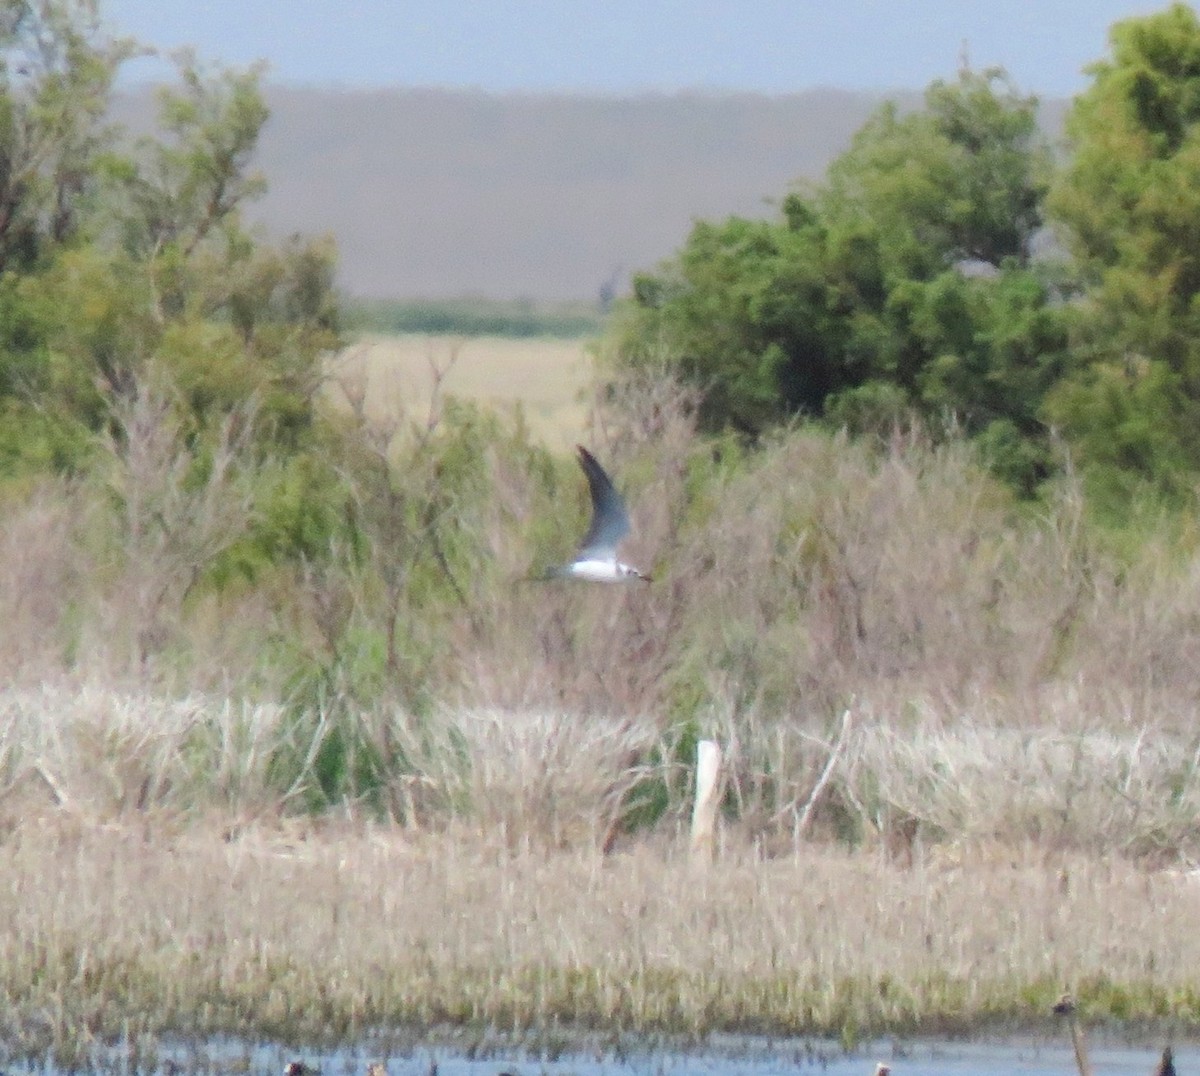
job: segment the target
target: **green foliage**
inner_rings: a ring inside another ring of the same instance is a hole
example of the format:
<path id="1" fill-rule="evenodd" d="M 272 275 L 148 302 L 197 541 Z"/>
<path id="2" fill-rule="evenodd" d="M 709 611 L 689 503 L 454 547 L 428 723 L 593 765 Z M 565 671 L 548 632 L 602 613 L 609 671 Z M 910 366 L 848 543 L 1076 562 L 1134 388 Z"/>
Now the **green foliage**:
<path id="1" fill-rule="evenodd" d="M 1067 123 L 1073 151 L 1055 186 L 1051 201 L 1089 288 L 1089 301 L 1074 325 L 1077 342 L 1070 376 L 1050 404 L 1049 413 L 1063 425 L 1084 466 L 1110 495 L 1143 479 L 1168 492 L 1189 484 L 1200 465 L 1200 443 L 1196 436 L 1196 401 L 1200 399 L 1200 195 L 1194 181 L 1200 161 L 1200 19 L 1189 5 L 1177 3 L 1159 13 L 1118 23 L 1111 31 L 1111 57 L 1092 66 L 1093 84 L 1075 102 Z"/>
<path id="2" fill-rule="evenodd" d="M 242 581 L 252 584 L 261 581 L 281 565 L 324 561 L 340 543 L 351 543 L 355 535 L 345 527 L 350 504 L 350 492 L 329 459 L 318 451 L 272 457 L 254 467 L 253 478 L 255 512 L 245 533 L 215 560 L 210 580 L 220 589 Z M 348 544 L 345 555 L 361 558 L 362 549 Z"/>
<path id="3" fill-rule="evenodd" d="M 360 710 L 349 704 L 349 697 L 341 692 L 334 676 L 314 672 L 313 677 L 299 677 L 289 686 L 290 702 L 281 737 L 267 766 L 267 780 L 283 797 L 298 797 L 305 810 L 315 813 L 344 802 L 362 802 L 379 812 L 389 764 Z"/>
<path id="4" fill-rule="evenodd" d="M 825 186 L 788 195 L 779 221 L 699 222 L 678 255 L 658 271 L 635 279 L 634 304 L 617 326 L 619 361 L 633 367 L 664 362 L 704 392 L 700 418 L 708 429 L 730 428 L 755 436 L 797 414 L 823 418 L 853 431 L 884 432 L 886 426 L 907 425 L 913 412 L 942 423 L 948 414 L 974 435 L 1001 421 L 1032 443 L 1020 468 L 1010 454 L 1006 467 L 1030 490 L 1045 472 L 1048 453 L 1038 411 L 1060 368 L 1068 341 L 1052 280 L 1031 261 L 1032 240 L 1040 226 L 1050 158 L 1036 127 L 1035 100 L 1017 94 L 1001 73 L 964 71 L 955 83 L 935 83 L 927 93 L 925 111 L 904 115 L 888 104 L 859 132 L 849 150 L 831 166 Z"/>
<path id="5" fill-rule="evenodd" d="M 1156 15 L 1127 20 L 1112 28 L 1112 57 L 1093 65 L 1094 84 L 1076 101 L 1068 122 L 1072 155 L 1057 172 L 1037 125 L 1036 101 L 1017 92 L 1000 71 L 962 71 L 957 80 L 932 84 L 922 110 L 906 113 L 886 104 L 866 123 L 820 185 L 788 194 L 776 221 L 699 222 L 678 254 L 655 271 L 635 277 L 634 297 L 613 330 L 618 366 L 667 369 L 701 389 L 700 422 L 708 431 L 731 429 L 755 439 L 796 415 L 817 418 L 852 433 L 883 436 L 921 421 L 929 429 L 960 429 L 976 440 L 982 459 L 1022 494 L 1034 496 L 1065 458 L 1081 469 L 1106 514 L 1152 490 L 1179 504 L 1200 471 L 1197 402 L 1200 391 L 1200 203 L 1194 181 L 1200 158 L 1200 16 L 1179 2 Z M 1047 224 L 1061 226 L 1074 260 L 1054 260 L 1048 253 Z"/>
<path id="6" fill-rule="evenodd" d="M 262 65 L 245 72 L 222 71 L 208 78 L 188 52 L 177 56 L 181 89 L 165 88 L 159 93 L 162 136 L 141 141 L 125 186 L 129 207 L 122 220 L 125 246 L 144 257 L 175 249 L 186 259 L 210 236 L 235 218 L 240 205 L 265 191 L 265 180 L 248 169 L 262 127 L 269 115 L 258 88 Z M 162 301 L 168 307 L 185 303 L 188 296 L 164 290 Z M 225 237 L 236 242 L 236 232 Z"/>
<path id="7" fill-rule="evenodd" d="M 681 720 L 667 730 L 662 743 L 651 750 L 645 759 L 639 760 L 639 768 L 645 773 L 629 787 L 622 798 L 619 810 L 619 821 L 622 832 L 633 833 L 649 830 L 662 821 L 670 812 L 695 799 L 695 788 L 689 781 L 687 789 L 672 787 L 671 774 L 689 774 L 693 772 L 701 731 L 694 717 Z"/>
<path id="8" fill-rule="evenodd" d="M 159 133 L 124 148 L 101 123 L 115 70 L 134 47 L 105 39 L 90 5 L 70 0 L 13 8 L 0 72 L 0 146 L 9 139 L 12 167 L 0 181 L 0 441 L 9 446 L 0 456 L 9 474 L 43 466 L 78 467 L 86 460 L 81 431 L 99 432 L 109 424 L 109 411 L 146 381 L 170 380 L 187 427 L 200 432 L 254 399 L 261 448 L 302 450 L 311 438 L 323 354 L 337 343 L 337 313 L 332 291 L 333 251 L 330 243 L 297 241 L 275 249 L 253 239 L 240 222 L 241 207 L 265 185 L 248 167 L 267 113 L 259 88 L 259 71 L 206 73 L 189 54 L 178 57 L 180 88 L 162 91 Z M 24 447 L 20 427 L 28 419 L 37 430 Z"/>
<path id="9" fill-rule="evenodd" d="M 89 0 L 9 4 L 0 25 L 0 483 L 27 483 L 45 472 L 68 473 L 103 493 L 104 516 L 113 532 L 96 537 L 104 553 L 104 580 L 123 587 L 128 603 L 112 645 L 146 673 L 154 660 L 178 660 L 176 628 L 186 606 L 207 591 L 280 584 L 288 565 L 326 560 L 345 536 L 349 492 L 327 455 L 335 434 L 318 414 L 325 356 L 339 345 L 339 313 L 333 289 L 335 250 L 328 238 L 268 244 L 242 223 L 243 206 L 266 186 L 250 166 L 267 113 L 259 83 L 261 71 L 206 70 L 188 53 L 177 55 L 178 85 L 161 91 L 157 131 L 132 142 L 104 124 L 113 78 L 136 46 L 109 38 Z"/>
<path id="10" fill-rule="evenodd" d="M 1000 71 L 963 71 L 955 83 L 936 82 L 926 91 L 926 109 L 902 116 L 894 104 L 885 104 L 857 134 L 849 150 L 833 163 L 820 199 L 822 211 L 829 221 L 833 247 L 869 243 L 884 281 L 930 278 L 951 262 L 973 260 L 996 266 L 1008 257 L 1027 262 L 1031 241 L 1041 222 L 1041 204 L 1049 168 L 1048 152 L 1036 128 L 1036 99 L 1020 96 Z"/>
<path id="11" fill-rule="evenodd" d="M 121 63 L 136 52 L 132 41 L 111 39 L 101 31 L 96 5 L 85 0 L 7 0 L 0 23 L 0 207 L 0 273 L 35 269 L 47 252 L 85 231 L 87 206 L 102 178 L 103 170 L 95 167 L 109 139 L 103 122 L 110 88 Z"/>
<path id="12" fill-rule="evenodd" d="M 980 438 L 985 457 L 1018 488 L 1030 494 L 1051 469 L 1051 450 L 1043 423 L 1043 407 L 1048 392 L 1059 382 L 1067 362 L 1068 342 L 1067 325 L 1061 309 L 1052 304 L 1050 289 L 1036 274 L 1009 261 L 993 279 L 970 279 L 953 270 L 913 289 L 911 319 L 913 331 L 930 357 L 918 377 L 917 396 L 926 414 L 953 416 L 968 434 Z"/>
<path id="13" fill-rule="evenodd" d="M 1097 508 L 1110 514 L 1137 497 L 1145 485 L 1167 495 L 1178 504 L 1190 504 L 1200 452 L 1200 402 L 1187 391 L 1183 378 L 1164 361 L 1133 357 L 1125 362 L 1095 362 L 1057 387 L 1047 401 L 1047 415 L 1057 423 L 1085 466 L 1090 493 Z"/>
<path id="14" fill-rule="evenodd" d="M 362 709 L 382 698 L 400 700 L 410 713 L 423 713 L 435 699 L 435 687 L 457 675 L 446 634 L 464 623 L 477 638 L 506 630 L 492 602 L 500 572 L 489 543 L 495 520 L 494 460 L 522 476 L 549 470 L 546 450 L 530 445 L 527 431 L 467 404 L 446 399 L 433 426 L 374 422 L 362 416 L 329 435 L 320 453 L 304 454 L 264 470 L 257 523 L 222 562 L 225 578 L 268 579 L 274 565 L 299 564 L 300 608 L 308 607 L 317 639 L 293 648 L 286 660 L 306 713 L 320 710 L 315 690 Z"/>
<path id="15" fill-rule="evenodd" d="M 634 283 L 636 308 L 620 327 L 619 351 L 625 364 L 634 367 L 656 364 L 665 344 L 681 376 L 704 389 L 701 419 L 711 429 L 726 425 L 753 434 L 797 411 L 817 411 L 828 394 L 841 386 L 831 339 L 836 327 L 829 316 L 826 285 L 821 266 L 823 235 L 806 221 L 799 228 L 733 218 L 720 225 L 699 221 L 674 263 L 657 276 L 639 276 Z"/>
<path id="16" fill-rule="evenodd" d="M 285 688 L 289 712 L 288 736 L 272 760 L 272 782 L 282 793 L 295 788 L 309 810 L 353 800 L 377 812 L 408 809 L 388 799 L 388 789 L 416 770 L 407 750 L 391 733 L 385 710 L 393 704 L 419 722 L 458 675 L 451 639 L 464 628 L 480 641 L 510 629 L 496 614 L 497 567 L 487 543 L 494 522 L 494 459 L 523 476 L 551 469 L 545 451 L 529 444 L 527 431 L 459 401 L 445 400 L 432 427 L 371 422 L 361 415 L 327 442 L 322 460 L 304 456 L 305 465 L 278 469 L 263 519 L 230 559 L 247 579 L 265 578 L 270 566 L 290 559 L 303 565 L 299 580 L 300 600 L 312 613 L 282 640 L 281 659 L 290 670 Z"/>
<path id="17" fill-rule="evenodd" d="M 873 380 L 831 395 L 825 404 L 825 418 L 831 427 L 845 431 L 857 437 L 872 436 L 883 440 L 898 429 L 906 428 L 911 421 L 912 411 L 910 396 L 904 389 L 887 381 Z"/>

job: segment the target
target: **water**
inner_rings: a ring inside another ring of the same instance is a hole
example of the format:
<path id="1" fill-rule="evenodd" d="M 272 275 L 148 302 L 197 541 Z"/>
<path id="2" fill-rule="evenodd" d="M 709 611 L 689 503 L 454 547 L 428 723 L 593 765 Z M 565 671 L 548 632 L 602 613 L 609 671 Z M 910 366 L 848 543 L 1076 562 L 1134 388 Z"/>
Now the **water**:
<path id="1" fill-rule="evenodd" d="M 160 1043 L 157 1071 L 161 1073 L 169 1060 L 178 1063 L 178 1072 L 223 1076 L 281 1076 L 287 1060 L 302 1060 L 325 1076 L 365 1076 L 368 1062 L 384 1061 L 389 1076 L 432 1076 L 436 1064 L 436 1076 L 758 1076 L 873 1076 L 877 1061 L 890 1065 L 893 1076 L 992 1076 L 1009 1073 L 1024 1076 L 1073 1076 L 1078 1072 L 1070 1045 L 1056 1040 L 958 1042 L 954 1041 L 877 1042 L 848 1055 L 834 1043 L 815 1041 L 776 1041 L 730 1038 L 690 1051 L 638 1046 L 633 1039 L 620 1049 L 598 1046 L 596 1050 L 563 1054 L 548 1060 L 527 1051 L 497 1043 L 471 1049 L 407 1044 L 390 1056 L 387 1049 L 365 1047 L 326 1053 L 230 1042 L 180 1046 Z M 1161 1055 L 1161 1046 L 1095 1042 L 1088 1047 L 1095 1076 L 1151 1076 Z M 1176 1071 L 1200 1075 L 1200 1043 L 1174 1044 Z M 126 1051 L 115 1051 L 84 1069 L 108 1076 L 129 1076 Z M 6 1074 L 36 1073 L 40 1076 L 69 1076 L 49 1065 L 32 1067 L 5 1065 Z"/>
<path id="2" fill-rule="evenodd" d="M 872 1076 L 879 1060 L 891 1066 L 893 1076 L 987 1076 L 1010 1073 L 1025 1076 L 1076 1076 L 1077 1068 L 1071 1045 L 1057 1041 L 952 1042 L 926 1041 L 900 1044 L 886 1041 L 863 1047 L 849 1056 L 832 1043 L 766 1043 L 732 1039 L 713 1052 L 657 1050 L 633 1051 L 622 1057 L 575 1054 L 548 1061 L 521 1052 L 497 1050 L 484 1059 L 442 1048 L 416 1049 L 407 1057 L 386 1059 L 382 1054 L 352 1052 L 304 1058 L 328 1076 L 363 1076 L 370 1060 L 386 1060 L 389 1076 L 428 1076 L 435 1061 L 438 1076 L 592 1076 Z M 1161 1056 L 1161 1046 L 1089 1043 L 1089 1055 L 1095 1076 L 1151 1076 Z M 1174 1044 L 1176 1069 L 1183 1076 L 1200 1073 L 1200 1044 Z M 262 1070 L 273 1075 L 282 1072 L 283 1054 L 277 1067 Z"/>

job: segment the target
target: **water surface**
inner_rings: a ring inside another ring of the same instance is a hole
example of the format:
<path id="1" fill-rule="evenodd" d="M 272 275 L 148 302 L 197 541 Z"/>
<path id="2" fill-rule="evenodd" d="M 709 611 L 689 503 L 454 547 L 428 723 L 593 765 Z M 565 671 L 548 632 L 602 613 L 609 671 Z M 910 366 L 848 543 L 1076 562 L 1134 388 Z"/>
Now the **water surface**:
<path id="1" fill-rule="evenodd" d="M 368 1063 L 381 1060 L 391 1076 L 706 1076 L 872 1076 L 878 1061 L 890 1065 L 893 1076 L 986 1076 L 1003 1073 L 1024 1076 L 1075 1076 L 1077 1069 L 1069 1043 L 1055 1039 L 1040 1040 L 875 1042 L 848 1054 L 835 1043 L 817 1040 L 759 1040 L 729 1037 L 693 1049 L 655 1048 L 630 1040 L 617 1046 L 598 1036 L 594 1050 L 574 1048 L 571 1052 L 522 1049 L 486 1040 L 461 1046 L 405 1044 L 388 1046 L 388 1040 L 330 1052 L 296 1050 L 274 1044 L 218 1043 L 180 1045 L 160 1044 L 155 1061 L 143 1057 L 141 1065 L 131 1065 L 128 1047 L 93 1056 L 93 1064 L 71 1072 L 51 1066 L 5 1065 L 5 1074 L 36 1073 L 40 1076 L 74 1076 L 86 1070 L 104 1076 L 148 1076 L 152 1072 L 202 1076 L 281 1076 L 287 1061 L 302 1060 L 325 1076 L 365 1076 Z M 1094 1042 L 1088 1052 L 1096 1076 L 1151 1076 L 1161 1055 L 1161 1046 Z M 1200 1075 L 1200 1043 L 1174 1043 L 1176 1067 L 1181 1076 Z"/>
<path id="2" fill-rule="evenodd" d="M 900 1044 L 888 1040 L 866 1046 L 849 1055 L 833 1043 L 807 1042 L 755 1044 L 738 1049 L 726 1047 L 713 1052 L 654 1050 L 618 1057 L 575 1054 L 548 1061 L 521 1051 L 496 1051 L 484 1059 L 441 1048 L 416 1049 L 407 1056 L 390 1058 L 357 1051 L 305 1058 L 322 1070 L 323 1076 L 362 1076 L 369 1060 L 386 1060 L 389 1076 L 428 1076 L 436 1062 L 436 1076 L 600 1076 L 854 1076 L 872 1076 L 877 1062 L 890 1064 L 893 1076 L 980 1076 L 1009 1073 L 1025 1076 L 1075 1076 L 1077 1069 L 1070 1043 L 1056 1041 L 980 1042 L 925 1041 Z M 1088 1053 L 1096 1076 L 1151 1076 L 1161 1056 L 1161 1046 L 1094 1043 Z M 1193 1043 L 1174 1044 L 1176 1067 L 1181 1076 L 1200 1075 L 1200 1046 Z"/>

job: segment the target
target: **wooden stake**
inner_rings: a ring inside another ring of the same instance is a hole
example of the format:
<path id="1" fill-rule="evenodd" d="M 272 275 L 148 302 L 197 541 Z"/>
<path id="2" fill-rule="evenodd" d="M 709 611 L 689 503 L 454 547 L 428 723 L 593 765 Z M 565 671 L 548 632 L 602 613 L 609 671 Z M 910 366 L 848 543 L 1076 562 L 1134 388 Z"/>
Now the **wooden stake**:
<path id="1" fill-rule="evenodd" d="M 703 740 L 698 742 L 694 805 L 691 830 L 691 851 L 694 860 L 710 862 L 716 857 L 716 825 L 721 793 L 720 785 L 722 752 L 716 741 Z"/>

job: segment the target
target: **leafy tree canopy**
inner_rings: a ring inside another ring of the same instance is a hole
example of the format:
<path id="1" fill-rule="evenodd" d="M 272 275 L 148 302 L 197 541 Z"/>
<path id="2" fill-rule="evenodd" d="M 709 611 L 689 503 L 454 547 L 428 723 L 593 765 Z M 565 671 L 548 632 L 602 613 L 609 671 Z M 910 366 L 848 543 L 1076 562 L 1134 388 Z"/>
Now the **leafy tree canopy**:
<path id="1" fill-rule="evenodd" d="M 998 424 L 1021 437 L 1042 437 L 1041 448 L 1022 454 L 1026 486 L 1045 471 L 1047 448 L 1036 410 L 1059 369 L 1066 338 L 1052 276 L 1032 258 L 1050 172 L 1050 153 L 1037 128 L 1036 101 L 1017 92 L 1001 71 L 963 71 L 956 81 L 932 84 L 922 110 L 906 114 L 887 103 L 866 124 L 820 185 L 788 194 L 778 221 L 699 222 L 677 257 L 635 281 L 634 302 L 619 330 L 618 355 L 627 364 L 667 361 L 705 392 L 702 417 L 709 429 L 730 426 L 752 436 L 795 414 L 822 417 L 861 430 L 890 424 L 913 410 L 939 418 L 951 413 L 974 434 Z"/>
<path id="2" fill-rule="evenodd" d="M 332 295 L 333 247 L 327 240 L 270 246 L 245 228 L 241 208 L 265 188 L 250 166 L 267 110 L 259 86 L 261 71 L 208 71 L 188 52 L 175 57 L 180 84 L 160 92 L 159 134 L 131 143 L 105 122 L 112 83 L 120 64 L 136 52 L 134 44 L 106 36 L 91 0 L 13 0 L 0 14 L 0 311 L 0 470 L 75 466 L 87 455 L 90 433 L 103 428 L 113 402 L 134 393 L 146 378 L 171 386 L 185 426 L 194 437 L 219 424 L 232 409 L 253 398 L 263 443 L 298 448 L 311 429 L 321 354 L 336 342 L 336 310 Z"/>
<path id="3" fill-rule="evenodd" d="M 1191 6 L 1177 2 L 1162 12 L 1117 23 L 1110 32 L 1111 55 L 1091 67 L 1092 83 L 1074 102 L 1067 123 L 1071 154 L 1052 191 L 1050 203 L 1088 289 L 1073 309 L 1072 370 L 1048 401 L 1047 414 L 1065 433 L 1106 489 L 1124 485 L 1115 472 L 1146 478 L 1164 489 L 1187 485 L 1200 463 L 1200 263 L 1200 31 L 1200 21 Z"/>

